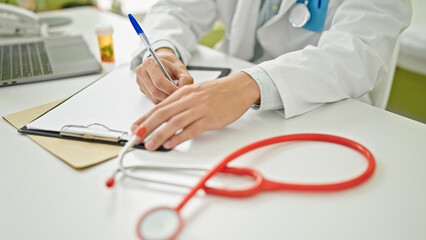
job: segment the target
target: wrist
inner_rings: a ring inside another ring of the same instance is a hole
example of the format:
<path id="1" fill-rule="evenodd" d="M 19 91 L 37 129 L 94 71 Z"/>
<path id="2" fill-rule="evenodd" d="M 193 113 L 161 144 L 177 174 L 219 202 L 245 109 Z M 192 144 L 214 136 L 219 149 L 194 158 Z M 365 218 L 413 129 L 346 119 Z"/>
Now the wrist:
<path id="1" fill-rule="evenodd" d="M 170 55 L 170 54 L 175 55 L 174 51 L 171 49 L 167 47 L 164 47 L 157 49 L 156 52 L 157 53 L 161 55 L 161 54 Z"/>
<path id="2" fill-rule="evenodd" d="M 250 105 L 256 104 L 260 104 L 260 90 L 258 85 L 254 79 L 251 76 L 244 72 L 239 72 L 233 75 L 230 77 L 234 77 L 239 87 L 242 91 L 245 100 L 247 100 Z"/>

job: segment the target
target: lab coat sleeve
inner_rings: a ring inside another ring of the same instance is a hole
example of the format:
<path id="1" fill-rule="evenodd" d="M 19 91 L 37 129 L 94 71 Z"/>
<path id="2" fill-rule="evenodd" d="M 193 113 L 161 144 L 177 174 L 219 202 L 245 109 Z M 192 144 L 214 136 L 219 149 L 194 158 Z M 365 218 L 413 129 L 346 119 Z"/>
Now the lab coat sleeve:
<path id="1" fill-rule="evenodd" d="M 210 31 L 218 15 L 215 0 L 197 0 L 193 1 L 183 0 L 161 0 L 153 6 L 144 19 L 141 26 L 151 42 L 155 42 L 165 40 L 172 42 L 180 56 L 182 62 L 186 65 L 191 57 L 191 52 L 194 51 L 199 39 Z M 143 49 L 138 50 L 143 52 Z"/>
<path id="2" fill-rule="evenodd" d="M 260 94 L 260 104 L 252 105 L 252 109 L 259 110 L 272 110 L 270 109 L 279 110 L 279 109 L 284 110 L 283 105 L 278 91 L 274 83 L 267 73 L 264 70 L 257 66 L 242 70 L 244 72 L 251 76 L 256 82 L 259 88 Z"/>
<path id="3" fill-rule="evenodd" d="M 389 62 L 399 34 L 410 24 L 411 6 L 409 0 L 345 0 L 338 7 L 332 20 L 330 29 L 322 33 L 317 46 L 308 46 L 301 50 L 282 55 L 275 59 L 261 63 L 259 67 L 265 70 L 274 82 L 283 102 L 286 118 L 298 115 L 314 109 L 324 103 L 336 101 L 347 98 L 359 98 L 368 93 L 374 86 L 376 81 L 386 76 Z"/>

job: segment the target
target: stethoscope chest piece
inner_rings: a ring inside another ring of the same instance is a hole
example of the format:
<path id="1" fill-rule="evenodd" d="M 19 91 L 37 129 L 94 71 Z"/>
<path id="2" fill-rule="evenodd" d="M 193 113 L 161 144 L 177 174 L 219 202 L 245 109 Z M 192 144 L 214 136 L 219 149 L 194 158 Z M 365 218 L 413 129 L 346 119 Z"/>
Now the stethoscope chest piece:
<path id="1" fill-rule="evenodd" d="M 303 3 L 296 3 L 292 8 L 289 15 L 289 21 L 293 27 L 300 28 L 306 25 L 306 24 L 309 20 L 311 16 L 310 12 L 307 6 L 308 1 L 307 0 Z"/>
<path id="2" fill-rule="evenodd" d="M 167 207 L 158 207 L 148 212 L 143 216 L 140 219 L 138 223 L 137 234 L 139 238 L 144 240 L 159 239 L 175 239 L 176 237 L 182 229 L 183 225 L 183 220 L 176 209 L 171 208 Z"/>

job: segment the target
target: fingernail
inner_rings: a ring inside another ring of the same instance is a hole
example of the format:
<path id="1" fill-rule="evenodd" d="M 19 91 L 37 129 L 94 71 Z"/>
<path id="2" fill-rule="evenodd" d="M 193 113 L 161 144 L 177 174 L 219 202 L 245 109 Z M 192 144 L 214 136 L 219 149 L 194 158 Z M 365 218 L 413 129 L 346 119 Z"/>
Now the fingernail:
<path id="1" fill-rule="evenodd" d="M 152 150 L 154 146 L 154 141 L 150 139 L 151 140 L 148 140 L 145 144 L 145 148 L 149 150 Z"/>
<path id="2" fill-rule="evenodd" d="M 140 138 L 141 138 L 145 135 L 147 130 L 146 129 L 144 126 L 141 125 L 137 127 L 138 128 L 133 131 L 135 135 L 136 135 Z"/>
<path id="3" fill-rule="evenodd" d="M 163 147 L 167 149 L 170 149 L 172 145 L 170 140 L 169 140 L 165 143 L 164 143 Z"/>
<path id="4" fill-rule="evenodd" d="M 133 124 L 131 127 L 131 131 L 134 132 L 138 127 L 138 125 L 137 124 Z"/>

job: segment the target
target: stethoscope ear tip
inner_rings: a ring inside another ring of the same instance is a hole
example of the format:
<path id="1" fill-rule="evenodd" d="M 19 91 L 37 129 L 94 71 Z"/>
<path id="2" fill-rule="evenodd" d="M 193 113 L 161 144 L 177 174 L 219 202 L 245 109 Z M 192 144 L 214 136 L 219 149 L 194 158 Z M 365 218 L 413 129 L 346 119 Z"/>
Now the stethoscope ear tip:
<path id="1" fill-rule="evenodd" d="M 114 186 L 115 181 L 114 177 L 111 177 L 107 179 L 106 183 L 106 187 L 111 188 Z"/>

